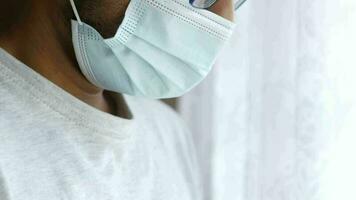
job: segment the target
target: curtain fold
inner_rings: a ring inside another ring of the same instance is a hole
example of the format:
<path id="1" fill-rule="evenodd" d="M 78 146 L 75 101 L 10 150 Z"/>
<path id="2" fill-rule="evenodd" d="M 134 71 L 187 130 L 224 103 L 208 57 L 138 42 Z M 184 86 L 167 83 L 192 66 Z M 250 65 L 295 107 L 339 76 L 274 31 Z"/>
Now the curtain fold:
<path id="1" fill-rule="evenodd" d="M 356 149 L 352 144 L 356 144 L 356 137 L 352 133 L 356 132 L 356 115 L 354 107 L 356 102 L 356 0 L 272 0 L 270 1 L 248 1 L 238 12 L 236 17 L 237 27 L 234 36 L 220 57 L 213 71 L 201 85 L 182 98 L 179 105 L 180 112 L 193 131 L 200 161 L 206 200 L 295 200 L 328 199 L 356 199 L 356 195 L 351 188 L 355 174 L 349 166 L 356 166 L 356 160 L 352 154 Z"/>

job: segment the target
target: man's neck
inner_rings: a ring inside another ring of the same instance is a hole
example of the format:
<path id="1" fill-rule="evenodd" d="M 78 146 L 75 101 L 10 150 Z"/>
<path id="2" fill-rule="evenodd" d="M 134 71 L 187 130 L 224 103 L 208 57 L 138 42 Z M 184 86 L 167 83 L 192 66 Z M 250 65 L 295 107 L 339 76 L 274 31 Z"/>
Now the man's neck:
<path id="1" fill-rule="evenodd" d="M 69 93 L 88 104 L 105 112 L 115 114 L 115 107 L 109 97 L 104 93 L 103 89 L 97 87 L 89 82 L 81 73 L 77 63 L 71 41 L 70 21 L 67 22 L 59 16 L 55 16 L 52 12 L 43 13 L 44 8 L 38 6 L 32 8 L 31 13 L 22 21 L 17 25 L 12 27 L 9 32 L 0 36 L 0 46 L 28 66 Z"/>

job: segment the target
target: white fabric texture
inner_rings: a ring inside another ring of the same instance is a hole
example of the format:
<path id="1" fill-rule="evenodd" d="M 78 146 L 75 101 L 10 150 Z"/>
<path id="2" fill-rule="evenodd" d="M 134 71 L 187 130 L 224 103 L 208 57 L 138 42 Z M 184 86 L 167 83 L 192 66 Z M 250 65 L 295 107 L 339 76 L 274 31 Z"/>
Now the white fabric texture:
<path id="1" fill-rule="evenodd" d="M 54 200 L 58 199 L 87 200 L 141 200 L 165 200 L 169 199 L 186 200 L 194 200 L 199 199 L 200 187 L 198 181 L 197 164 L 190 133 L 175 112 L 158 101 L 123 96 L 133 115 L 133 119 L 126 119 L 107 114 L 84 103 L 63 90 L 45 78 L 0 49 L 0 200 Z"/>
<path id="2" fill-rule="evenodd" d="M 179 110 L 194 132 L 204 179 L 205 199 L 214 200 L 321 200 L 356 199 L 356 192 L 354 188 L 356 177 L 355 169 L 356 159 L 354 155 L 356 139 L 355 132 L 356 113 L 355 108 L 356 98 L 356 61 L 355 57 L 356 47 L 356 0 L 273 0 L 271 1 L 249 1 L 238 11 L 236 31 L 231 43 L 222 54 L 209 78 L 201 85 L 182 99 Z"/>

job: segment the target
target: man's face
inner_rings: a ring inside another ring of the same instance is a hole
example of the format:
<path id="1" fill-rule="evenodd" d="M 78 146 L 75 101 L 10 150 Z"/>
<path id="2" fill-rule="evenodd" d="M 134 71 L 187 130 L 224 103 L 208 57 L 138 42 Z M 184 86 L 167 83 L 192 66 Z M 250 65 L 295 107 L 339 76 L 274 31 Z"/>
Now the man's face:
<path id="1" fill-rule="evenodd" d="M 124 17 L 125 12 L 130 0 L 76 0 L 77 7 L 79 11 L 79 14 L 83 22 L 84 22 L 92 26 L 102 34 L 104 38 L 113 37 L 117 30 Z M 69 5 L 69 0 L 60 0 L 63 1 L 67 1 Z"/>

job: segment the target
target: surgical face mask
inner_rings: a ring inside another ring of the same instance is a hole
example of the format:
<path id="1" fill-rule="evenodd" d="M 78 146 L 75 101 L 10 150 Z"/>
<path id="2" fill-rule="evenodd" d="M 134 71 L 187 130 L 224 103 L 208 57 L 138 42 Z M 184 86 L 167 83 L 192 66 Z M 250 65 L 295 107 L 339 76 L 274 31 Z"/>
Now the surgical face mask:
<path id="1" fill-rule="evenodd" d="M 153 98 L 168 98 L 180 96 L 189 91 L 206 77 L 212 66 L 219 52 L 232 33 L 234 25 L 231 21 L 225 19 L 209 11 L 194 8 L 190 5 L 188 0 L 131 0 L 125 14 L 124 19 L 113 38 L 105 39 L 92 27 L 81 21 L 73 0 L 70 0 L 77 20 L 72 20 L 73 43 L 77 60 L 83 74 L 90 82 L 99 87 L 108 90 L 129 95 Z"/>

